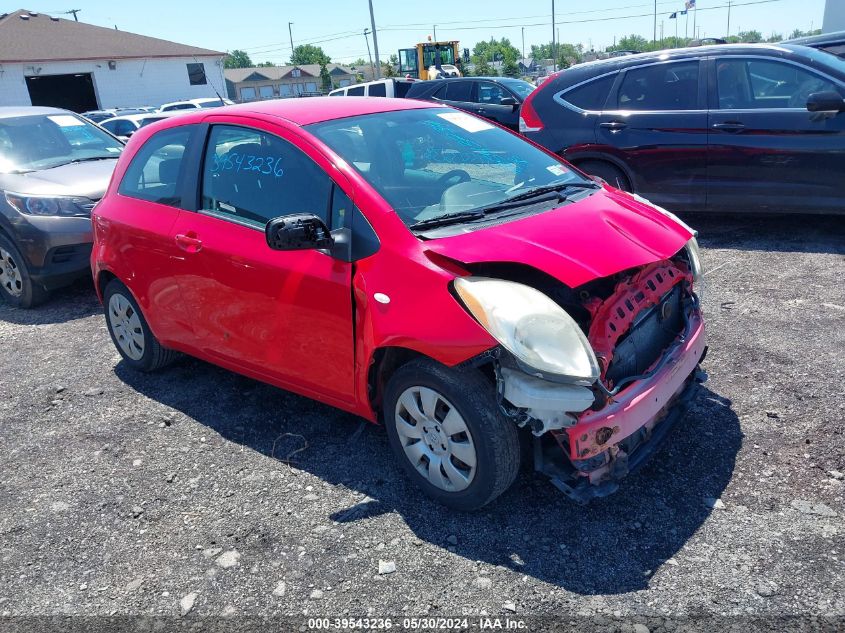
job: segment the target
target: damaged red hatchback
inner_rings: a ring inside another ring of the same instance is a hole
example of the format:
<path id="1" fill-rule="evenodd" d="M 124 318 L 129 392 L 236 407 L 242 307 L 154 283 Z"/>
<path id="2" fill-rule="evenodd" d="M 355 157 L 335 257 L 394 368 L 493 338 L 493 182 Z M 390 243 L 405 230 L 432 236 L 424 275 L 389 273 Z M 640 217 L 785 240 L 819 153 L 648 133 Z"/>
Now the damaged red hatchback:
<path id="1" fill-rule="evenodd" d="M 588 178 L 552 154 L 499 127 L 455 109 L 406 100 L 327 98 L 254 103 L 188 114 L 143 128 L 126 145 L 107 193 L 94 212 L 93 272 L 113 341 L 128 366 L 146 372 L 163 366 L 180 351 L 384 424 L 403 470 L 430 496 L 456 509 L 476 509 L 500 495 L 515 479 L 521 461 L 520 433 L 533 434 L 535 466 L 572 498 L 582 502 L 614 491 L 617 481 L 652 453 L 705 375 L 698 369 L 705 352 L 704 327 L 695 288 L 702 274 L 694 232 L 667 211 Z"/>

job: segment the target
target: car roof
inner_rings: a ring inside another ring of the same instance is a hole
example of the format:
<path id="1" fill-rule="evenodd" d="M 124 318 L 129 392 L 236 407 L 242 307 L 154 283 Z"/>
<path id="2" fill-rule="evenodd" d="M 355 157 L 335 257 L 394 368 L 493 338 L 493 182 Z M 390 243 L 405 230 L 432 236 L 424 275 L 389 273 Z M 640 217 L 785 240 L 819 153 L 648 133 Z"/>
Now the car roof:
<path id="1" fill-rule="evenodd" d="M 356 116 L 386 112 L 437 107 L 443 107 L 436 104 L 413 100 L 378 97 L 325 97 L 294 98 L 260 101 L 189 112 L 180 115 L 179 119 L 186 122 L 198 122 L 209 116 L 239 115 L 246 116 L 257 114 L 284 119 L 298 126 L 303 126 L 319 122 Z"/>
<path id="2" fill-rule="evenodd" d="M 127 120 L 137 122 L 149 118 L 161 119 L 170 118 L 171 113 L 167 112 L 162 113 L 160 112 L 147 112 L 145 113 L 141 113 L 116 116 L 101 122 L 100 124 L 117 120 Z"/>
<path id="3" fill-rule="evenodd" d="M 802 37 L 784 41 L 783 44 L 796 44 L 808 46 L 819 46 L 827 44 L 832 44 L 845 43 L 845 30 L 817 35 Z"/>
<path id="4" fill-rule="evenodd" d="M 31 115 L 69 114 L 76 114 L 67 110 L 58 108 L 35 106 L 0 106 L 0 118 L 7 118 Z"/>

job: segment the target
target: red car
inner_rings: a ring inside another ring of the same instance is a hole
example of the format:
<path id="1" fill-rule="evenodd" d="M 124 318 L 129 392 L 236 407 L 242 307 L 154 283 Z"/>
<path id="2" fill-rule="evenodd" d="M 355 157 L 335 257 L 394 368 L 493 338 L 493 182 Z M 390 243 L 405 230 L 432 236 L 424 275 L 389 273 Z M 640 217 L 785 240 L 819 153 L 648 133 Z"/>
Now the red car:
<path id="1" fill-rule="evenodd" d="M 579 502 L 615 491 L 617 481 L 651 454 L 704 377 L 698 366 L 705 353 L 705 332 L 695 288 L 701 274 L 694 233 L 670 213 L 583 175 L 554 155 L 493 124 L 448 107 L 403 99 L 316 98 L 247 104 L 187 114 L 139 129 L 124 149 L 108 191 L 94 211 L 93 273 L 113 341 L 128 366 L 144 372 L 159 369 L 182 352 L 384 424 L 403 470 L 430 496 L 457 509 L 477 509 L 512 485 L 521 463 L 520 433 L 534 440 L 535 468 L 549 474 L 558 487 Z"/>

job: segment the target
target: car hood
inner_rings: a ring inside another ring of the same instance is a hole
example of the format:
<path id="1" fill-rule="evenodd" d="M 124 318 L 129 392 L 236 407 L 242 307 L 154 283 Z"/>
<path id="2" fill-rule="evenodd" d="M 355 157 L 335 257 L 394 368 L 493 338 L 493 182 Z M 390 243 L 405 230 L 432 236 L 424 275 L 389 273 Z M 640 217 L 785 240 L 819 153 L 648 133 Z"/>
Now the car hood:
<path id="1" fill-rule="evenodd" d="M 108 185 L 118 159 L 108 159 L 69 164 L 50 169 L 36 171 L 20 174 L 0 174 L 0 189 L 16 193 L 34 195 L 47 195 L 78 196 L 98 200 L 102 197 Z"/>
<path id="2" fill-rule="evenodd" d="M 457 235 L 425 241 L 425 248 L 465 265 L 504 262 L 528 265 L 553 276 L 572 288 L 596 279 L 609 276 L 625 270 L 668 258 L 676 254 L 693 235 L 689 228 L 653 207 L 624 192 L 602 189 L 585 198 L 550 211 Z"/>

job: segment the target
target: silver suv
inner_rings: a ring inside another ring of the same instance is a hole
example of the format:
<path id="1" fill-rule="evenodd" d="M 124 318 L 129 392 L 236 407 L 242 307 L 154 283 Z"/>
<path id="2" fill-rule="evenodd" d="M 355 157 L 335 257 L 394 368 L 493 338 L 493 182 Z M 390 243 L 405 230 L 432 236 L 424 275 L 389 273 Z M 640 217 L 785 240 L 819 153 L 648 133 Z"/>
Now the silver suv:
<path id="1" fill-rule="evenodd" d="M 45 299 L 50 291 L 90 274 L 89 264 L 92 242 L 90 215 L 92 208 L 105 192 L 123 144 L 105 131 L 72 112 L 47 107 L 0 107 L 0 296 L 16 307 L 29 308 Z"/>

